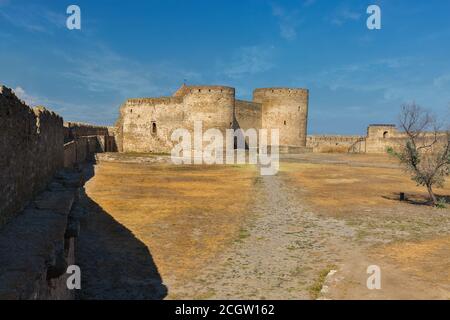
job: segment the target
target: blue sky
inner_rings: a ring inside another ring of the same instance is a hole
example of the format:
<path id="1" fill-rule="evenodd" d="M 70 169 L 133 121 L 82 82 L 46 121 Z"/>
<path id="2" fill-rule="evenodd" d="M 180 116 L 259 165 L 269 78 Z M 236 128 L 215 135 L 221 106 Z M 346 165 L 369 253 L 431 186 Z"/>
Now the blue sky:
<path id="1" fill-rule="evenodd" d="M 287 1 L 243 0 L 150 0 L 146 1 L 92 0 L 52 1 L 0 0 L 0 82 L 15 89 L 22 98 L 32 105 L 44 104 L 69 120 L 111 125 L 116 121 L 119 106 L 128 98 L 134 97 L 171 95 L 186 79 L 189 84 L 221 84 L 236 87 L 238 98 L 251 99 L 253 88 L 281 86 L 310 88 L 310 112 L 309 133 L 364 134 L 368 123 L 395 123 L 400 105 L 405 102 L 414 101 L 442 115 L 448 115 L 450 100 L 450 1 L 443 0 L 417 1 L 406 0 L 364 1 L 297 0 Z M 382 30 L 371 31 L 366 28 L 367 8 L 371 4 L 380 5 L 382 12 Z M 81 7 L 82 29 L 69 31 L 66 27 L 66 9 L 71 3 Z"/>

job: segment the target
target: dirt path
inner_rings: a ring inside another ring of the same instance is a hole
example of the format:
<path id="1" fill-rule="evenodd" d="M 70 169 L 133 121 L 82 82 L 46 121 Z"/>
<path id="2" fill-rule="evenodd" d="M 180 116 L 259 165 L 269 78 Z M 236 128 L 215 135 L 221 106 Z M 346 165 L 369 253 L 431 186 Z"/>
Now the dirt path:
<path id="1" fill-rule="evenodd" d="M 241 239 L 225 252 L 218 262 L 206 268 L 200 277 L 184 288 L 176 287 L 169 288 L 169 297 L 179 298 L 238 299 L 310 299 L 311 287 L 315 284 L 319 271 L 339 263 L 349 250 L 348 240 L 353 234 L 352 230 L 343 223 L 334 219 L 322 218 L 306 211 L 295 197 L 293 192 L 286 187 L 279 176 L 259 177 L 253 210 L 256 216 L 246 229 L 241 230 Z"/>

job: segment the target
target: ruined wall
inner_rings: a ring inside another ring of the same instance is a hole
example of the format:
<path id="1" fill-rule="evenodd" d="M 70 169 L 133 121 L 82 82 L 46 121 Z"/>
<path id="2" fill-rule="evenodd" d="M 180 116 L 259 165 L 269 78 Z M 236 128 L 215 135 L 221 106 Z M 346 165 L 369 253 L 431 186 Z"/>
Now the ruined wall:
<path id="1" fill-rule="evenodd" d="M 240 129 L 247 130 L 251 128 L 256 129 L 262 129 L 262 105 L 258 103 L 240 100 L 235 100 L 235 120 L 236 124 L 235 129 Z"/>
<path id="2" fill-rule="evenodd" d="M 406 138 L 403 133 L 398 132 L 395 125 L 370 125 L 367 130 L 366 147 L 366 153 L 385 153 L 389 147 L 396 148 L 396 149 L 404 143 Z"/>
<path id="3" fill-rule="evenodd" d="M 108 127 L 98 126 L 75 122 L 64 122 L 64 141 L 67 142 L 71 141 L 80 137 L 91 136 L 109 136 L 109 131 Z"/>
<path id="4" fill-rule="evenodd" d="M 357 136 L 321 135 L 309 135 L 307 138 L 307 147 L 313 148 L 313 152 L 324 153 L 361 153 L 365 152 L 365 137 L 361 136 Z"/>
<path id="5" fill-rule="evenodd" d="M 256 89 L 253 94 L 253 101 L 262 104 L 262 127 L 266 129 L 279 129 L 280 133 L 280 145 L 302 147 L 306 147 L 308 107 L 309 93 L 307 89 L 272 88 L 265 88 L 261 89 Z"/>
<path id="6" fill-rule="evenodd" d="M 64 144 L 64 168 L 73 168 L 77 164 L 82 163 L 86 161 L 90 161 L 94 160 L 95 153 L 99 153 L 103 152 L 103 149 L 101 141 L 102 136 L 93 136 L 89 137 L 81 137 L 77 139 Z"/>
<path id="7" fill-rule="evenodd" d="M 64 122 L 64 142 L 68 143 L 75 140 L 84 140 L 81 138 L 88 137 L 92 137 L 96 136 L 99 143 L 100 149 L 96 152 L 117 152 L 118 147 L 117 146 L 115 137 L 116 135 L 116 128 L 112 127 L 107 127 L 91 125 L 82 123 L 70 122 Z"/>
<path id="8" fill-rule="evenodd" d="M 57 171 L 63 167 L 63 145 L 64 135 L 62 118 L 42 107 L 31 109 L 18 99 L 10 89 L 1 85 L 0 90 L 0 210 L 0 226 L 10 220 L 34 195 L 45 187 Z"/>
<path id="9" fill-rule="evenodd" d="M 234 89 L 220 86 L 187 86 L 177 91 L 173 97 L 130 99 L 121 107 L 116 133 L 118 149 L 122 152 L 135 152 L 170 153 L 174 144 L 171 140 L 171 134 L 175 129 L 184 128 L 193 133 L 195 121 L 199 120 L 203 121 L 203 132 L 214 127 L 225 133 L 226 129 L 231 128 L 233 124 L 234 96 Z"/>

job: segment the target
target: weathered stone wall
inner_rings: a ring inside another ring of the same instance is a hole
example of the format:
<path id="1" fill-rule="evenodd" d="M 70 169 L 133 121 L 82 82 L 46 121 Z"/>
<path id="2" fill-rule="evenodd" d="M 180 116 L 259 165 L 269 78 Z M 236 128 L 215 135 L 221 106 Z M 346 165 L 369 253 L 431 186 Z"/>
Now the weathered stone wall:
<path id="1" fill-rule="evenodd" d="M 98 126 L 75 122 L 64 122 L 64 141 L 67 142 L 76 139 L 80 137 L 93 136 L 106 136 L 110 135 L 108 127 Z"/>
<path id="2" fill-rule="evenodd" d="M 184 128 L 193 133 L 194 127 L 194 122 L 199 120 L 203 122 L 203 131 L 210 129 L 219 129 L 224 135 L 226 129 L 234 128 L 279 129 L 280 133 L 280 144 L 289 147 L 306 147 L 306 142 L 308 107 L 308 90 L 302 89 L 257 89 L 254 93 L 254 101 L 235 100 L 235 88 L 220 86 L 183 86 L 171 97 L 134 99 L 130 99 L 120 108 L 120 116 L 116 124 L 116 141 L 119 152 L 136 152 L 169 153 L 174 144 L 170 138 L 174 129 Z"/>
<path id="3" fill-rule="evenodd" d="M 367 130 L 366 147 L 366 153 L 385 153 L 389 147 L 396 148 L 404 144 L 406 136 L 402 133 L 398 131 L 394 125 L 370 125 Z"/>
<path id="4" fill-rule="evenodd" d="M 313 148 L 313 152 L 324 153 L 345 153 L 349 152 L 356 153 L 361 153 L 365 152 L 365 137 L 361 136 L 343 136 L 335 135 L 337 136 L 329 135 L 309 135 L 307 138 L 307 147 Z"/>
<path id="5" fill-rule="evenodd" d="M 62 118 L 42 107 L 31 109 L 18 99 L 10 89 L 3 86 L 0 89 L 0 211 L 0 226 L 10 220 L 17 212 L 21 210 L 32 197 L 46 186 L 56 172 L 63 167 L 63 145 L 64 135 Z"/>
<path id="6" fill-rule="evenodd" d="M 240 100 L 235 100 L 235 120 L 236 124 L 235 128 L 238 129 L 248 130 L 249 129 L 262 129 L 262 105 L 258 103 Z"/>
<path id="7" fill-rule="evenodd" d="M 102 139 L 105 139 L 105 136 L 93 136 L 89 137 L 81 137 L 73 141 L 64 144 L 64 168 L 73 168 L 77 164 L 82 163 L 86 161 L 90 161 L 94 160 L 95 153 L 99 153 L 104 152 L 104 140 L 102 143 Z"/>
<path id="8" fill-rule="evenodd" d="M 190 86 L 179 89 L 173 97 L 131 99 L 127 100 L 120 110 L 120 117 L 117 123 L 116 137 L 118 148 L 120 152 L 134 152 L 169 153 L 175 144 L 171 140 L 171 134 L 175 129 L 184 128 L 193 133 L 195 121 L 199 120 L 203 121 L 203 131 L 216 127 L 224 133 L 226 129 L 232 128 L 233 122 L 234 98 L 234 89 L 220 86 Z"/>
<path id="9" fill-rule="evenodd" d="M 93 126 L 77 126 L 75 140 L 65 145 L 63 119 L 54 113 L 42 107 L 31 109 L 18 99 L 11 90 L 2 86 L 0 90 L 0 299 L 73 299 L 75 294 L 66 287 L 67 266 L 75 263 L 75 244 L 74 239 L 78 233 L 78 220 L 84 212 L 76 203 L 84 181 L 82 172 L 66 169 L 62 167 L 74 167 L 74 164 L 93 158 L 94 153 L 102 151 L 113 142 L 113 137 L 108 135 L 108 129 L 104 130 Z M 95 136 L 81 136 L 93 132 Z"/>
<path id="10" fill-rule="evenodd" d="M 121 108 L 120 127 L 118 131 L 119 150 L 125 152 L 144 152 L 165 153 L 170 152 L 172 144 L 170 140 L 170 136 L 173 130 L 182 127 L 185 116 L 185 111 L 182 103 L 182 99 L 170 97 L 169 98 L 139 99 L 129 99 Z"/>
<path id="11" fill-rule="evenodd" d="M 261 89 L 256 89 L 253 94 L 253 101 L 262 104 L 262 127 L 266 129 L 279 129 L 280 133 L 280 145 L 302 147 L 306 147 L 308 109 L 309 97 L 309 91 L 305 89 L 273 88 L 263 88 Z"/>
<path id="12" fill-rule="evenodd" d="M 116 127 L 110 127 L 96 126 L 82 123 L 70 122 L 64 122 L 64 142 L 66 143 L 70 142 L 74 140 L 81 140 L 85 137 L 91 137 L 96 136 L 101 147 L 98 152 L 117 152 L 117 146 L 115 138 L 116 134 Z"/>

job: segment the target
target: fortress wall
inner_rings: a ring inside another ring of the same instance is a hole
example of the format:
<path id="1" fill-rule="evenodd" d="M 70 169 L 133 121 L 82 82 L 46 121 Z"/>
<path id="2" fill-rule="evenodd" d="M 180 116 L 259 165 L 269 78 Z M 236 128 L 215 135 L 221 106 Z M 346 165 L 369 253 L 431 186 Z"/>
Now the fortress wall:
<path id="1" fill-rule="evenodd" d="M 366 149 L 366 153 L 386 153 L 388 148 L 391 147 L 395 149 L 399 149 L 405 142 L 405 138 L 404 134 L 400 132 L 396 129 L 395 125 L 370 125 L 367 130 Z"/>
<path id="2" fill-rule="evenodd" d="M 226 129 L 231 129 L 233 126 L 235 99 L 235 89 L 233 88 L 221 86 L 188 86 L 189 90 L 184 97 L 183 100 L 184 107 L 186 111 L 186 116 L 184 120 L 184 127 L 193 132 L 193 126 L 195 121 L 203 121 L 203 132 L 211 128 L 218 129 L 224 134 Z"/>
<path id="3" fill-rule="evenodd" d="M 121 108 L 121 115 L 118 124 L 117 137 L 118 145 L 120 152 L 169 153 L 173 144 L 170 139 L 173 130 L 183 127 L 183 121 L 185 117 L 185 111 L 181 98 L 168 97 L 170 98 L 140 99 L 132 99 L 127 101 Z"/>
<path id="4" fill-rule="evenodd" d="M 116 137 L 119 151 L 123 152 L 164 153 L 170 153 L 175 143 L 171 141 L 171 135 L 174 130 L 184 128 L 193 133 L 195 121 L 202 121 L 203 127 L 203 132 L 211 128 L 220 129 L 225 135 L 225 130 L 233 127 L 234 97 L 235 93 L 233 88 L 218 86 L 184 86 L 172 97 L 133 99 L 128 100 L 121 108 L 120 117 L 117 123 Z"/>
<path id="5" fill-rule="evenodd" d="M 68 142 L 79 137 L 92 136 L 109 136 L 109 131 L 108 127 L 98 126 L 75 122 L 64 122 L 64 134 L 65 142 Z"/>
<path id="6" fill-rule="evenodd" d="M 312 148 L 313 152 L 322 153 L 338 153 L 357 152 L 355 153 L 365 152 L 365 138 L 362 136 L 343 136 L 335 135 L 337 136 L 327 135 L 309 135 L 307 138 L 307 147 Z"/>
<path id="7" fill-rule="evenodd" d="M 261 89 L 256 89 L 253 94 L 253 101 L 262 104 L 262 127 L 266 129 L 279 129 L 280 133 L 280 145 L 295 146 L 306 146 L 307 126 L 309 95 L 308 90 L 304 89 L 274 88 L 265 88 Z"/>
<path id="8" fill-rule="evenodd" d="M 400 137 L 395 137 L 397 138 L 388 138 L 384 139 L 380 138 L 368 138 L 366 141 L 366 152 L 369 153 L 386 153 L 389 147 L 393 148 L 397 150 L 405 143 L 405 139 Z"/>
<path id="9" fill-rule="evenodd" d="M 10 89 L 0 85 L 0 262 L 0 299 L 74 299 L 74 291 L 69 291 L 66 286 L 67 274 L 67 266 L 75 264 L 75 240 L 79 231 L 79 220 L 86 214 L 78 202 L 84 179 L 82 171 L 62 169 L 72 154 L 76 156 L 74 162 L 81 161 L 93 154 L 98 148 L 97 136 L 80 138 L 74 141 L 70 147 L 64 147 L 64 134 L 63 119 L 56 114 L 41 107 L 31 109 L 16 97 Z M 78 158 L 81 151 L 85 158 Z"/>
<path id="10" fill-rule="evenodd" d="M 95 153 L 103 152 L 104 148 L 102 145 L 102 136 L 93 136 L 89 137 L 81 137 L 77 139 L 64 144 L 64 168 L 74 168 L 76 164 L 82 163 L 86 161 L 94 160 Z M 105 137 L 103 137 L 104 142 Z"/>
<path id="11" fill-rule="evenodd" d="M 10 220 L 34 195 L 45 187 L 57 170 L 63 167 L 63 119 L 56 114 L 41 107 L 31 109 L 16 97 L 11 90 L 1 85 L 0 90 L 0 210 L 0 225 Z"/>
<path id="12" fill-rule="evenodd" d="M 247 130 L 251 128 L 257 130 L 262 128 L 262 105 L 258 103 L 240 100 L 235 100 L 235 115 L 236 129 L 240 129 Z"/>
<path id="13" fill-rule="evenodd" d="M 91 137 L 96 136 L 101 148 L 98 152 L 117 152 L 117 145 L 115 139 L 115 131 L 112 127 L 96 126 L 82 123 L 70 122 L 64 122 L 64 142 L 67 143 L 74 140 L 78 140 L 84 137 Z"/>

